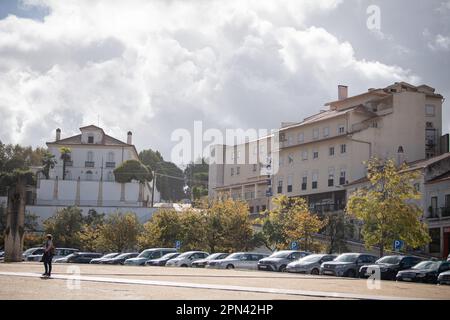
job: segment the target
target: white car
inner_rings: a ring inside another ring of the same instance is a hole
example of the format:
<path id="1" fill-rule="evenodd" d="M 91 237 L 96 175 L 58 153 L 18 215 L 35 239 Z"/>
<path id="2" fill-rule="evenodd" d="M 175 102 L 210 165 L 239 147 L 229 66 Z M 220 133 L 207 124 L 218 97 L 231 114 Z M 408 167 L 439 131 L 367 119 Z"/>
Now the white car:
<path id="1" fill-rule="evenodd" d="M 269 256 L 268 254 L 257 253 L 251 252 L 237 252 L 239 253 L 234 253 L 230 255 L 224 259 L 220 260 L 216 260 L 210 261 L 206 267 L 208 268 L 225 269 L 236 269 L 234 268 L 242 269 L 257 270 L 258 266 L 258 261 Z"/>
<path id="2" fill-rule="evenodd" d="M 30 248 L 23 252 L 22 255 L 22 260 L 24 261 L 28 261 L 28 259 L 27 258 L 32 255 L 41 255 L 45 252 L 44 251 L 43 247 L 33 247 L 35 248 Z"/>
<path id="3" fill-rule="evenodd" d="M 168 261 L 167 262 L 165 266 L 172 267 L 191 267 L 192 262 L 199 260 L 204 259 L 209 255 L 209 253 L 201 251 L 189 251 L 181 254 L 177 257 Z"/>

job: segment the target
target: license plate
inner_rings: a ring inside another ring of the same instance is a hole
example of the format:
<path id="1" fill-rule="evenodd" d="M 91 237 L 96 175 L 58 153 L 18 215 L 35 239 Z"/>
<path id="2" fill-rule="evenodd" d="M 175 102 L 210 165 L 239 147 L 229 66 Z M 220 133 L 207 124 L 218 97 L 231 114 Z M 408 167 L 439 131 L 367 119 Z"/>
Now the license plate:
<path id="1" fill-rule="evenodd" d="M 323 271 L 323 274 L 327 274 L 331 275 L 334 273 L 331 271 Z"/>
<path id="2" fill-rule="evenodd" d="M 259 268 L 264 269 L 266 269 L 268 267 L 264 265 L 260 265 Z"/>
<path id="3" fill-rule="evenodd" d="M 412 278 L 407 277 L 402 279 L 405 281 L 412 281 Z"/>

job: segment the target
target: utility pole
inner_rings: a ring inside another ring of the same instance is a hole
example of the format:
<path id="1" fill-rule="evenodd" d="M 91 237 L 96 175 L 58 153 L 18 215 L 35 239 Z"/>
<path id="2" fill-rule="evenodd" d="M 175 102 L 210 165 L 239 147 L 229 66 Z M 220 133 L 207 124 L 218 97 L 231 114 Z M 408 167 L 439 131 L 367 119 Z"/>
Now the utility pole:
<path id="1" fill-rule="evenodd" d="M 152 189 L 151 207 L 153 208 L 154 204 L 154 200 L 155 186 L 156 174 L 156 170 L 154 170 L 153 173 Z"/>

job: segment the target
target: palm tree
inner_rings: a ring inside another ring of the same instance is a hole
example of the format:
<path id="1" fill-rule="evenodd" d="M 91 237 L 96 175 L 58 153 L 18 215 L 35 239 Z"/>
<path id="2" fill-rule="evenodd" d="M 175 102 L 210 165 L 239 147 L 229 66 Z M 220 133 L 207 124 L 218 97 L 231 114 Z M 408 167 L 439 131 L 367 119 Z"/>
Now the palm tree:
<path id="1" fill-rule="evenodd" d="M 49 179 L 49 171 L 54 168 L 57 162 L 56 163 L 55 156 L 48 151 L 43 154 L 42 163 L 43 167 L 42 172 L 46 178 L 47 179 Z"/>
<path id="2" fill-rule="evenodd" d="M 71 149 L 67 147 L 61 147 L 59 150 L 61 154 L 61 157 L 60 157 L 63 161 L 63 174 L 62 179 L 65 180 L 66 172 L 66 165 L 67 161 L 70 161 L 71 157 Z"/>

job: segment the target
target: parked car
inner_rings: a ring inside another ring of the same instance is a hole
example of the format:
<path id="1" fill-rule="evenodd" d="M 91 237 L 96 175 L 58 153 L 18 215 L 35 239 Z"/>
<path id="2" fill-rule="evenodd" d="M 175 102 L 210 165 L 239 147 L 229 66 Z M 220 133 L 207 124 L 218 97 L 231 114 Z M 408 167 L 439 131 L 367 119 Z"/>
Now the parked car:
<path id="1" fill-rule="evenodd" d="M 145 263 L 145 265 L 150 266 L 165 266 L 166 263 L 171 259 L 178 257 L 181 254 L 177 252 L 172 252 L 174 253 L 169 253 L 157 259 L 153 259 L 149 260 Z"/>
<path id="2" fill-rule="evenodd" d="M 434 261 L 430 260 L 421 262 L 409 269 L 403 270 L 398 272 L 396 277 L 397 281 L 407 281 L 429 283 L 437 283 L 439 274 L 450 270 L 450 261 Z"/>
<path id="3" fill-rule="evenodd" d="M 215 260 L 221 260 L 225 258 L 230 254 L 228 253 L 215 253 L 208 256 L 204 259 L 197 260 L 193 262 L 192 262 L 191 266 L 194 267 L 200 268 L 204 268 L 210 261 Z"/>
<path id="4" fill-rule="evenodd" d="M 362 266 L 359 270 L 359 276 L 362 278 L 367 278 L 371 275 L 367 273 L 368 267 L 378 267 L 380 271 L 381 280 L 395 280 L 397 275 L 398 271 L 402 270 L 409 269 L 415 265 L 422 261 L 422 259 L 417 257 L 411 256 L 393 255 L 385 256 L 377 260 L 374 264 L 366 265 Z"/>
<path id="5" fill-rule="evenodd" d="M 450 253 L 447 257 L 447 261 L 450 261 Z"/>
<path id="6" fill-rule="evenodd" d="M 143 266 L 149 260 L 155 259 L 159 258 L 168 253 L 172 253 L 178 251 L 174 248 L 150 248 L 152 249 L 147 249 L 143 251 L 136 257 L 125 260 L 124 265 L 130 265 Z"/>
<path id="7" fill-rule="evenodd" d="M 310 254 L 309 252 L 293 250 L 284 250 L 275 252 L 271 255 L 258 261 L 257 268 L 259 270 L 272 271 L 276 271 L 285 272 L 286 268 L 289 263 L 302 258 Z"/>
<path id="8" fill-rule="evenodd" d="M 450 285 L 450 271 L 447 271 L 440 273 L 438 277 L 438 284 L 442 285 L 445 284 Z"/>
<path id="9" fill-rule="evenodd" d="M 53 262 L 58 263 L 89 263 L 92 259 L 101 257 L 102 255 L 101 253 L 83 252 L 75 252 L 65 257 L 57 259 Z"/>
<path id="10" fill-rule="evenodd" d="M 209 254 L 209 253 L 201 251 L 189 251 L 181 254 L 177 257 L 173 259 L 168 260 L 165 266 L 172 267 L 190 267 L 192 263 L 193 262 L 201 259 L 205 259 Z"/>
<path id="11" fill-rule="evenodd" d="M 101 264 L 102 262 L 112 258 L 116 257 L 121 253 L 108 253 L 110 254 L 105 254 L 105 255 L 99 258 L 92 259 L 89 263 L 92 264 Z"/>
<path id="12" fill-rule="evenodd" d="M 22 259 L 23 261 L 27 261 L 27 257 L 31 255 L 41 255 L 45 252 L 44 251 L 43 247 L 34 247 L 26 250 L 22 253 Z"/>
<path id="13" fill-rule="evenodd" d="M 123 253 L 113 258 L 109 259 L 105 259 L 105 260 L 101 262 L 102 264 L 115 265 L 123 265 L 126 260 L 128 259 L 137 257 L 139 254 L 138 252 L 134 252 L 132 253 Z"/>
<path id="14" fill-rule="evenodd" d="M 4 259 L 4 251 L 0 251 L 0 261 L 3 261 Z"/>
<path id="15" fill-rule="evenodd" d="M 75 252 L 76 252 L 80 251 L 78 249 L 70 248 L 55 248 L 55 253 L 53 257 L 53 262 L 57 259 L 65 257 Z M 25 259 L 28 261 L 41 261 L 44 249 L 37 251 L 30 255 Z"/>
<path id="16" fill-rule="evenodd" d="M 320 270 L 320 275 L 329 275 L 345 277 L 358 277 L 360 267 L 367 264 L 373 264 L 377 259 L 377 257 L 369 254 L 361 253 L 345 253 L 340 255 L 335 259 L 333 261 L 325 262 L 321 265 Z"/>
<path id="17" fill-rule="evenodd" d="M 320 267 L 322 263 L 334 260 L 338 256 L 331 254 L 310 254 L 298 260 L 292 262 L 287 265 L 286 270 L 287 272 L 296 273 L 303 273 L 308 274 L 319 275 L 320 271 Z"/>
<path id="18" fill-rule="evenodd" d="M 230 255 L 224 259 L 220 260 L 213 260 L 209 262 L 207 266 L 208 268 L 227 269 L 233 269 L 237 268 L 244 269 L 256 270 L 258 266 L 258 261 L 269 256 L 268 254 L 257 253 L 249 252 L 237 252 L 239 253 L 234 253 Z"/>

